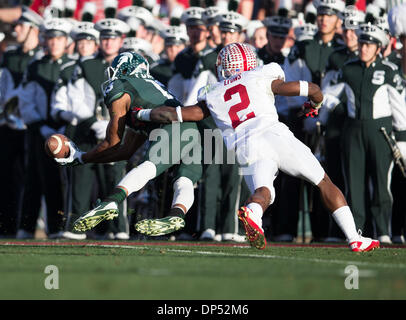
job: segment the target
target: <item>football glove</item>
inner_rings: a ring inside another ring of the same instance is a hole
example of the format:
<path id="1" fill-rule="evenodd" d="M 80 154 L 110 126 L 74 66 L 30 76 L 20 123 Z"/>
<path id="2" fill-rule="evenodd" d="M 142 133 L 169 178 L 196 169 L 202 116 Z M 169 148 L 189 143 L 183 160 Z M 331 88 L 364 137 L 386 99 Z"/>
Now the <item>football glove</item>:
<path id="1" fill-rule="evenodd" d="M 307 101 L 303 104 L 302 109 L 303 114 L 307 117 L 312 117 L 312 118 L 318 115 L 319 110 L 322 104 L 322 102 L 318 103 L 314 103 L 314 102 L 310 100 L 311 101 Z"/>
<path id="2" fill-rule="evenodd" d="M 55 161 L 60 165 L 70 167 L 79 165 L 83 164 L 82 158 L 83 152 L 71 141 L 68 142 L 69 148 L 70 149 L 69 156 L 66 158 L 54 158 Z"/>

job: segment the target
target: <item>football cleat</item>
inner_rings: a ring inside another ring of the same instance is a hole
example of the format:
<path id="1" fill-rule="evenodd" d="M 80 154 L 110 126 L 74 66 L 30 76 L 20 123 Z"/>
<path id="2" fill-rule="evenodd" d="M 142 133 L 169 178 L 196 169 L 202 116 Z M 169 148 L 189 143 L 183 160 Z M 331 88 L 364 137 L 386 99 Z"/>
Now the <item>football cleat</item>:
<path id="1" fill-rule="evenodd" d="M 83 232 L 89 230 L 93 228 L 101 222 L 105 220 L 111 220 L 118 216 L 119 212 L 116 202 L 101 202 L 93 209 L 87 212 L 76 220 L 73 226 L 74 230 L 79 232 Z"/>
<path id="2" fill-rule="evenodd" d="M 363 237 L 361 236 L 361 232 L 362 231 L 358 230 L 359 238 L 349 242 L 349 244 L 351 251 L 356 252 L 365 252 L 373 250 L 380 247 L 380 241 L 369 238 Z"/>
<path id="3" fill-rule="evenodd" d="M 249 241 L 251 246 L 261 250 L 266 247 L 266 239 L 263 231 L 261 227 L 260 227 L 249 217 L 252 212 L 249 208 L 243 206 L 239 209 L 238 213 L 238 217 L 242 222 L 244 226 L 247 240 Z"/>
<path id="4" fill-rule="evenodd" d="M 159 219 L 145 219 L 139 222 L 135 225 L 135 229 L 139 232 L 146 235 L 151 236 L 159 236 L 168 234 L 184 228 L 185 224 L 185 220 L 180 217 L 174 216 L 169 216 Z"/>

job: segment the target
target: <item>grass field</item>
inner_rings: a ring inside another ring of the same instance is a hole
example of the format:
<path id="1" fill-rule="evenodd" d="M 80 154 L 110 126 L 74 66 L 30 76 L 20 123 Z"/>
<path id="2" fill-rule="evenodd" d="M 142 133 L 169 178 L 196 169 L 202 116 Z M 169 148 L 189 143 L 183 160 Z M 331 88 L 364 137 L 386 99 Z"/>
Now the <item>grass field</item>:
<path id="1" fill-rule="evenodd" d="M 93 241 L 83 242 L 57 241 L 53 242 L 37 241 L 28 242 L 8 241 L 0 241 L 0 299 L 137 299 L 168 300 L 213 299 L 217 300 L 254 299 L 264 300 L 277 299 L 406 299 L 406 247 L 387 247 L 363 254 L 353 253 L 345 246 L 302 246 L 270 244 L 265 250 L 259 251 L 244 245 L 173 242 L 99 242 Z M 46 289 L 44 283 L 49 274 L 44 272 L 47 265 L 57 266 L 59 274 L 59 289 Z M 344 270 L 350 265 L 356 266 L 358 270 L 358 289 L 346 289 L 345 282 L 347 275 Z"/>

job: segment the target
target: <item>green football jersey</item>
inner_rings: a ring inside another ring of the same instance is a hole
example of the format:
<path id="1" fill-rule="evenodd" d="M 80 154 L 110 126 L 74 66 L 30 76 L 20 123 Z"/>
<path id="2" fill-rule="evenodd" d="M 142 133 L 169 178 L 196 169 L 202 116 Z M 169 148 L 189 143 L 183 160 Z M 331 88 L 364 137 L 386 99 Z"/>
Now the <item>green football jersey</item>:
<path id="1" fill-rule="evenodd" d="M 140 121 L 135 117 L 140 109 L 152 109 L 164 105 L 174 106 L 175 107 L 181 105 L 167 90 L 162 84 L 150 76 L 133 75 L 129 77 L 125 77 L 111 81 L 104 90 L 104 100 L 107 107 L 110 108 L 113 102 L 121 97 L 126 93 L 131 97 L 131 106 L 126 115 L 126 124 L 134 130 L 148 134 L 152 130 L 160 126 L 158 125 L 160 124 L 148 123 Z"/>

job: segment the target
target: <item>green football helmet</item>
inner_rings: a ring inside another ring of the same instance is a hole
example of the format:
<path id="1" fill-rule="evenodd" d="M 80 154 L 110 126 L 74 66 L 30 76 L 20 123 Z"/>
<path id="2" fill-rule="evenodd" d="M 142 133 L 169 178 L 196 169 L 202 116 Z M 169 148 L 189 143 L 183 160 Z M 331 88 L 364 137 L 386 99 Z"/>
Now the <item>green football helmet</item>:
<path id="1" fill-rule="evenodd" d="M 114 58 L 111 66 L 107 70 L 109 81 L 113 80 L 134 75 L 142 75 L 146 76 L 149 75 L 149 65 L 146 59 L 141 55 L 137 53 L 133 52 L 123 52 Z"/>

